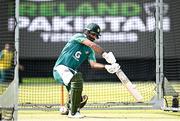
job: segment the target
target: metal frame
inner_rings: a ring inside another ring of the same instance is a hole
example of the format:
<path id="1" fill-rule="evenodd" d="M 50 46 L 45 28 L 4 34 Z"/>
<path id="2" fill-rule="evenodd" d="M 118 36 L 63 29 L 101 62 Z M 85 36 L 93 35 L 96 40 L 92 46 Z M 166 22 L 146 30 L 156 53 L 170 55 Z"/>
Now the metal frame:
<path id="1" fill-rule="evenodd" d="M 157 94 L 153 101 L 154 105 L 153 107 L 157 109 L 161 109 L 163 107 L 164 103 L 163 97 L 162 84 L 164 79 L 163 66 L 163 0 L 156 0 L 156 86 Z"/>
<path id="2" fill-rule="evenodd" d="M 164 66 L 163 68 L 164 62 L 163 63 L 164 57 L 164 48 L 163 43 L 164 43 L 163 39 L 164 41 L 163 34 L 163 2 L 164 4 L 163 0 L 159 0 L 159 34 L 160 32 L 159 37 L 159 69 L 160 69 L 158 74 L 159 74 L 159 89 L 158 91 L 159 93 L 158 97 L 160 98 L 157 99 L 161 100 L 161 103 L 158 105 L 162 106 L 160 108 L 165 111 L 173 111 L 177 112 L 180 111 L 180 108 L 168 107 L 166 107 L 164 99 L 164 93 L 163 88 L 165 88 L 163 84 L 168 82 L 168 80 L 164 75 Z M 178 95 L 177 96 L 179 95 L 175 92 L 174 91 L 174 95 Z M 169 84 L 168 86 L 170 86 Z M 173 96 L 172 94 L 171 96 Z"/>
<path id="3" fill-rule="evenodd" d="M 16 57 L 16 61 L 15 59 L 16 63 L 15 72 L 14 76 L 15 86 L 14 90 L 15 89 L 14 91 L 15 99 L 14 98 L 15 106 L 14 119 L 17 120 L 18 110 L 18 93 L 19 77 L 19 23 L 18 25 L 19 21 L 19 6 L 20 0 L 16 0 L 15 5 L 15 18 L 16 22 L 15 31 L 15 43 Z"/>

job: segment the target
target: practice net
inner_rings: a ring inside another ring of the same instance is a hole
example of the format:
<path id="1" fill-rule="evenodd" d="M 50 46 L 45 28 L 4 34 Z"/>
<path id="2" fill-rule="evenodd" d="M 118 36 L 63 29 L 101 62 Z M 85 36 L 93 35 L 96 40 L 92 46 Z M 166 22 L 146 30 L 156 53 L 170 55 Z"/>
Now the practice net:
<path id="1" fill-rule="evenodd" d="M 15 65 L 14 61 L 15 45 L 15 20 L 15 1 L 13 0 L 0 0 L 0 120 L 14 120 L 15 118 L 14 112 L 16 103 L 16 97 L 14 88 L 15 82 L 13 81 L 14 79 L 14 71 Z M 14 26 L 9 26 L 9 24 L 13 25 Z"/>
<path id="2" fill-rule="evenodd" d="M 82 32 L 86 24 L 91 23 L 91 22 L 96 23 L 102 28 L 102 35 L 97 42 L 98 44 L 108 51 L 112 51 L 116 57 L 119 64 L 130 80 L 135 84 L 137 88 L 144 97 L 143 101 L 147 106 L 156 93 L 155 86 L 155 59 L 155 0 L 109 0 L 100 1 L 94 0 L 60 0 L 39 1 L 29 0 L 21 0 L 19 8 L 20 12 L 19 24 L 20 34 L 20 64 L 24 67 L 20 71 L 21 79 L 20 77 L 19 95 L 19 102 L 20 109 L 28 110 L 35 109 L 39 110 L 44 109 L 58 109 L 60 105 L 64 104 L 66 100 L 66 89 L 64 88 L 53 79 L 52 71 L 56 60 L 61 51 L 68 40 L 73 34 Z M 111 108 L 123 105 L 134 104 L 134 107 L 138 105 L 133 97 L 122 84 L 115 75 L 109 74 L 104 70 L 95 71 L 91 69 L 87 61 L 86 60 L 78 70 L 83 73 L 84 79 L 84 85 L 83 94 L 87 94 L 89 98 L 86 108 Z M 166 34 L 170 32 L 170 12 L 165 15 L 164 21 L 167 25 L 164 30 Z M 96 55 L 98 62 L 107 63 L 98 55 Z M 167 7 L 171 4 L 166 3 Z"/>
<path id="3" fill-rule="evenodd" d="M 178 5 L 180 5 L 180 2 L 178 1 L 171 1 L 169 11 L 171 14 L 172 23 L 171 21 L 172 26 L 171 28 L 173 32 L 172 32 L 168 35 L 164 34 L 164 70 L 165 80 L 163 85 L 164 97 L 164 98 L 166 102 L 166 106 L 169 107 L 178 108 L 180 104 L 179 103 L 180 99 L 179 94 L 180 96 L 180 43 L 179 41 L 180 37 L 179 33 L 180 25 L 179 19 L 180 20 L 179 15 L 180 17 L 180 10 L 178 9 Z M 179 110 L 180 112 L 180 109 Z"/>

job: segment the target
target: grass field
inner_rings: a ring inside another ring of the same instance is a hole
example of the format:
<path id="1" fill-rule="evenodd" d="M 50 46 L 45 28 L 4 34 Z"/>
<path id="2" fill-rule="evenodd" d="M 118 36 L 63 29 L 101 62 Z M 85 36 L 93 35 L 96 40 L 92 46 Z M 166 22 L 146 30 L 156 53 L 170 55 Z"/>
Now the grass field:
<path id="1" fill-rule="evenodd" d="M 51 78 L 31 78 L 29 79 L 25 79 L 21 85 L 20 84 L 19 93 L 19 103 L 22 104 L 60 104 L 60 103 L 62 99 L 61 95 L 62 91 L 61 89 L 61 85 L 55 83 L 53 79 Z M 86 82 L 84 83 L 83 94 L 87 94 L 89 98 L 88 102 L 89 104 L 98 103 L 117 102 L 135 102 L 135 100 L 133 97 L 121 83 L 122 82 L 117 82 L 105 81 L 107 82 L 101 81 L 95 81 L 91 82 Z M 150 100 L 154 95 L 154 91 L 155 83 L 151 81 L 147 82 L 137 82 L 135 83 L 138 90 L 140 91 L 144 98 L 143 101 L 146 102 L 150 101 Z M 64 89 L 64 102 L 66 98 L 66 89 Z"/>
<path id="2" fill-rule="evenodd" d="M 77 121 L 81 120 L 86 121 L 95 121 L 93 120 L 100 121 L 180 121 L 180 112 L 167 112 L 159 110 L 137 110 L 133 109 L 121 110 L 110 110 L 106 108 L 99 110 L 98 103 L 127 102 L 135 102 L 134 98 L 132 97 L 123 85 L 119 82 L 111 82 L 95 81 L 93 82 L 85 82 L 84 85 L 83 94 L 87 94 L 89 97 L 88 104 L 95 104 L 95 110 L 89 110 L 85 109 L 81 111 L 86 117 L 82 119 L 70 119 L 65 116 L 60 115 L 58 111 L 54 110 L 38 111 L 40 110 L 24 110 L 25 106 L 19 106 L 20 110 L 18 112 L 18 121 L 69 121 L 73 120 Z M 33 108 L 36 109 L 40 108 L 36 104 L 60 104 L 62 99 L 61 94 L 62 90 L 60 85 L 54 82 L 53 78 L 27 78 L 23 80 L 23 83 L 19 87 L 19 104 L 31 104 L 36 105 L 29 108 L 31 109 Z M 151 81 L 145 82 L 135 82 L 138 90 L 140 91 L 144 98 L 143 102 L 149 102 L 154 95 L 155 89 L 155 83 Z M 66 91 L 64 89 L 64 95 L 66 95 Z M 176 85 L 176 87 L 180 87 L 180 85 Z M 52 108 L 54 107 L 49 107 Z"/>
<path id="3" fill-rule="evenodd" d="M 105 110 L 82 110 L 82 112 L 86 117 L 82 119 L 70 119 L 65 116 L 60 115 L 58 111 L 19 111 L 19 120 L 22 121 L 69 121 L 74 120 L 93 121 L 95 120 L 100 121 L 178 121 L 180 118 L 180 113 L 168 112 L 157 110 L 131 110 L 133 109 L 127 110 L 109 110 L 103 109 Z M 54 80 L 50 78 L 48 80 L 47 78 L 43 79 L 37 79 L 34 78 L 30 79 L 25 79 L 23 84 L 20 87 L 20 92 L 19 96 L 21 102 L 27 101 L 31 103 L 40 103 L 38 102 L 50 104 L 51 103 L 59 103 L 61 99 L 61 95 L 59 94 L 61 91 L 60 85 L 57 85 L 57 83 L 54 83 Z M 115 102 L 133 102 L 135 101 L 133 97 L 129 94 L 125 87 L 119 82 L 100 82 L 94 81 L 96 82 L 85 82 L 84 85 L 83 93 L 88 95 L 89 97 L 88 104 L 98 103 Z M 154 96 L 154 93 L 155 83 L 151 81 L 147 82 L 137 82 L 135 83 L 138 89 L 144 97 L 144 101 L 147 102 Z M 66 90 L 64 93 L 65 93 L 66 96 Z M 29 95 L 31 96 L 26 96 Z"/>
<path id="4" fill-rule="evenodd" d="M 179 121 L 180 119 L 180 113 L 170 112 L 166 112 L 158 110 L 92 110 L 82 110 L 82 114 L 86 115 L 85 116 L 84 118 L 80 119 L 73 119 L 66 117 L 68 116 L 61 115 L 56 111 L 47 112 L 41 111 L 19 111 L 19 120 L 17 121 Z"/>

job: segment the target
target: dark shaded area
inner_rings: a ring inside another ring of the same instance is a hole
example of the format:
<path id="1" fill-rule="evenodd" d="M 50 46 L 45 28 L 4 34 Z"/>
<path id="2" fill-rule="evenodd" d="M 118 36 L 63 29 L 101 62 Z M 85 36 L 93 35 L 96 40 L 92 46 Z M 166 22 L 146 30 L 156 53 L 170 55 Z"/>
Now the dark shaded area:
<path id="1" fill-rule="evenodd" d="M 149 80 L 155 80 L 155 60 L 153 59 L 130 59 L 122 60 L 118 59 L 118 62 L 121 66 L 122 70 L 126 73 L 130 80 L 142 81 Z M 25 69 L 22 73 L 22 76 L 25 77 L 53 77 L 52 72 L 52 71 L 55 61 L 54 59 L 31 59 L 27 60 L 23 59 L 22 61 L 21 59 L 21 64 L 23 65 Z M 91 69 L 87 61 L 82 64 L 82 65 L 79 69 L 80 72 L 82 72 L 84 77 L 86 81 L 95 80 L 117 80 L 117 78 L 115 74 L 110 74 L 104 70 L 95 70 Z M 105 59 L 99 59 L 98 62 L 107 63 L 103 60 Z"/>

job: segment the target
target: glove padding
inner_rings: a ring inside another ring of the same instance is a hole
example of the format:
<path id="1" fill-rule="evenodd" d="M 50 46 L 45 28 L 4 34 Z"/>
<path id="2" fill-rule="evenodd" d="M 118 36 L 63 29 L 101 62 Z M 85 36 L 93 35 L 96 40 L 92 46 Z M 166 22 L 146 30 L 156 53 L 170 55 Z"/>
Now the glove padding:
<path id="1" fill-rule="evenodd" d="M 112 74 L 118 71 L 119 68 L 120 70 L 120 65 L 118 63 L 114 63 L 111 65 L 105 65 L 105 69 L 110 73 Z"/>
<path id="2" fill-rule="evenodd" d="M 111 52 L 106 53 L 108 52 L 104 52 L 102 55 L 102 56 L 107 62 L 111 64 L 116 63 L 116 60 L 114 54 Z"/>

